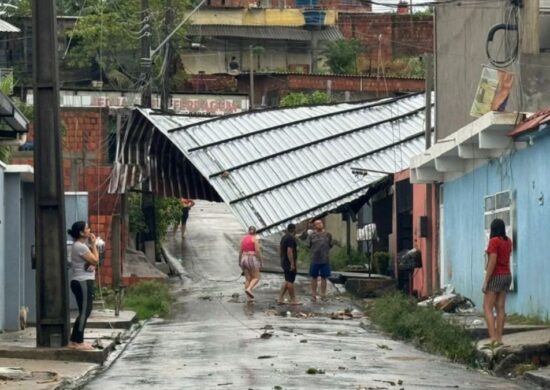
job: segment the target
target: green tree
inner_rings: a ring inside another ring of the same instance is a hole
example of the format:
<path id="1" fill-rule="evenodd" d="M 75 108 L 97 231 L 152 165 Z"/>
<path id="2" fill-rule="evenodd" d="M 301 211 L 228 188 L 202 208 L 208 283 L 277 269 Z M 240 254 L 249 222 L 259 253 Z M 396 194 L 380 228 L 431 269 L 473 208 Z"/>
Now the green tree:
<path id="1" fill-rule="evenodd" d="M 295 93 L 291 93 L 283 97 L 280 102 L 280 107 L 293 107 L 295 106 L 306 105 L 325 104 L 329 102 L 328 95 L 324 92 L 320 91 L 316 91 L 311 94 L 307 95 L 301 92 Z"/>
<path id="2" fill-rule="evenodd" d="M 139 1 L 102 0 L 87 0 L 85 7 L 78 10 L 82 17 L 70 33 L 70 46 L 68 52 L 61 57 L 65 65 L 75 68 L 88 68 L 92 66 L 97 66 L 104 77 L 106 82 L 120 88 L 130 88 L 138 83 L 140 72 L 140 60 L 141 56 L 140 39 L 144 34 L 149 34 L 152 48 L 156 48 L 164 39 L 167 33 L 165 29 L 165 0 L 150 0 L 149 18 L 144 26 Z M 175 76 L 178 69 L 176 62 L 167 64 L 162 53 L 158 53 L 153 60 L 153 75 L 156 81 L 160 81 L 162 72 L 168 71 L 171 76 Z M 189 4 L 189 0 L 172 0 L 171 9 L 173 13 L 174 27 L 182 20 Z M 170 42 L 170 47 L 174 50 L 173 58 L 177 60 L 177 53 L 181 51 L 185 44 L 184 34 L 186 27 L 179 29 Z M 65 5 L 66 12 L 75 12 L 78 6 Z"/>
<path id="3" fill-rule="evenodd" d="M 361 51 L 361 46 L 359 41 L 355 39 L 347 40 L 342 39 L 334 41 L 328 43 L 322 52 L 322 54 L 325 58 L 326 65 L 330 68 L 331 72 L 338 74 L 357 74 L 357 58 Z"/>

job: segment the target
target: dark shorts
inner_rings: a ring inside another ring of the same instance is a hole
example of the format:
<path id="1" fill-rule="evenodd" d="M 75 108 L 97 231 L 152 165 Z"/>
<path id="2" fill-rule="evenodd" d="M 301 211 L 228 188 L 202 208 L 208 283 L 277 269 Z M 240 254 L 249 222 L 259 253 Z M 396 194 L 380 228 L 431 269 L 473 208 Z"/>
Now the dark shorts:
<path id="1" fill-rule="evenodd" d="M 330 264 L 326 263 L 324 264 L 311 264 L 309 272 L 310 277 L 315 278 L 319 276 L 320 276 L 324 279 L 327 279 L 331 274 Z"/>
<path id="2" fill-rule="evenodd" d="M 185 225 L 189 217 L 189 211 L 190 209 L 186 207 L 187 208 L 182 208 L 182 216 L 181 220 L 183 225 Z"/>
<path id="3" fill-rule="evenodd" d="M 510 289 L 512 281 L 512 276 L 510 275 L 495 275 L 493 276 L 492 276 L 487 285 L 487 290 L 494 292 L 500 292 L 507 291 Z"/>
<path id="4" fill-rule="evenodd" d="M 289 283 L 294 283 L 296 278 L 297 272 L 295 271 L 290 271 L 290 268 L 284 267 L 283 268 L 285 281 Z"/>

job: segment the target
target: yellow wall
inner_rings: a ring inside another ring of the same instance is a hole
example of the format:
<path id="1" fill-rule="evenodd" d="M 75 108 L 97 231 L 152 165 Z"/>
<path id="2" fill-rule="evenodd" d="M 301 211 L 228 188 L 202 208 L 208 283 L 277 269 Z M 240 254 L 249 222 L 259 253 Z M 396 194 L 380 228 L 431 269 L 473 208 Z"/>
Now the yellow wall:
<path id="1" fill-rule="evenodd" d="M 190 19 L 193 24 L 197 24 L 240 25 L 282 26 L 304 26 L 304 18 L 301 9 L 259 9 L 251 8 L 247 9 L 232 10 L 230 9 L 211 9 L 201 10 Z M 325 25 L 336 25 L 336 12 L 332 10 L 326 10 Z"/>

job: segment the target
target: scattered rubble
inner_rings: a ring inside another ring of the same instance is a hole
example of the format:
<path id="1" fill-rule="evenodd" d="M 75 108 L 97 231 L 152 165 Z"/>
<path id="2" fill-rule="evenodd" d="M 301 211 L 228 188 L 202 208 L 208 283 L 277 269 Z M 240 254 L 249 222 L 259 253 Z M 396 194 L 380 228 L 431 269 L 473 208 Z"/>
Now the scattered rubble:
<path id="1" fill-rule="evenodd" d="M 361 318 L 364 314 L 355 309 L 347 309 L 345 310 L 331 313 L 330 318 L 336 320 L 345 320 L 357 318 Z"/>
<path id="2" fill-rule="evenodd" d="M 308 374 L 313 374 L 311 375 L 318 374 L 325 374 L 325 370 L 323 369 L 312 368 L 308 368 L 306 372 Z"/>
<path id="3" fill-rule="evenodd" d="M 447 288 L 437 295 L 434 295 L 418 303 L 419 306 L 428 307 L 434 307 L 439 310 L 449 313 L 469 313 L 473 312 L 475 306 L 472 300 L 459 294 L 455 294 L 453 288 L 447 285 Z"/>

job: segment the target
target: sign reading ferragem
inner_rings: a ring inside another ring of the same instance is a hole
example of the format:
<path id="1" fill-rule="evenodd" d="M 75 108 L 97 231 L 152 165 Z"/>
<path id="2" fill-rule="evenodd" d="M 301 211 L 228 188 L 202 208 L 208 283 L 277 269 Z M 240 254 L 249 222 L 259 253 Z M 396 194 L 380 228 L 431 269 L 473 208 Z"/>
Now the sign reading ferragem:
<path id="1" fill-rule="evenodd" d="M 226 95 L 204 94 L 173 94 L 169 101 L 169 109 L 179 114 L 223 115 L 247 111 L 249 106 L 248 95 Z M 60 101 L 62 107 L 97 107 L 124 108 L 139 105 L 141 100 L 139 94 L 131 92 L 101 91 L 75 90 L 60 90 Z M 152 96 L 152 108 L 156 109 L 160 109 L 160 98 L 157 94 Z M 33 95 L 32 90 L 27 90 L 27 104 L 33 104 Z"/>

